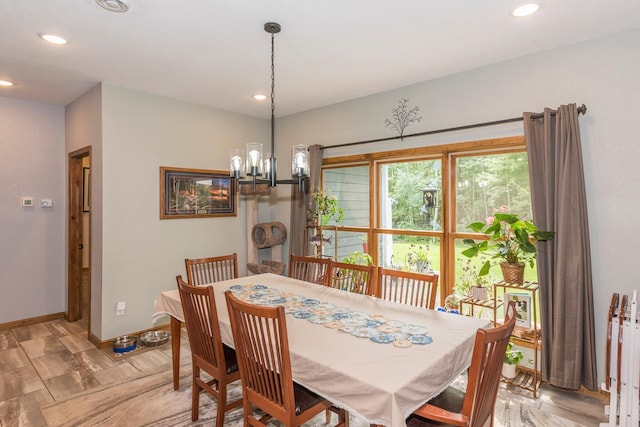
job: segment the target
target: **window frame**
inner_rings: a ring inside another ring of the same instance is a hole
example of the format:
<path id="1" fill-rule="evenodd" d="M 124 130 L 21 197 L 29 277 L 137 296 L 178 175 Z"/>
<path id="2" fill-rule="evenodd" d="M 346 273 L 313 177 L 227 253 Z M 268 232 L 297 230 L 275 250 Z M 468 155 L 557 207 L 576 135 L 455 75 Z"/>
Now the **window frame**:
<path id="1" fill-rule="evenodd" d="M 370 153 L 323 158 L 322 166 L 321 183 L 324 182 L 324 170 L 334 168 L 369 165 L 369 227 L 351 227 L 336 225 L 336 231 L 355 231 L 367 234 L 369 251 L 375 265 L 378 265 L 378 236 L 382 234 L 393 234 L 435 237 L 440 238 L 440 304 L 443 304 L 445 296 L 453 293 L 455 282 L 455 240 L 465 238 L 482 238 L 478 234 L 456 230 L 456 159 L 463 157 L 526 151 L 524 135 L 480 140 Z M 380 165 L 405 161 L 436 160 L 441 160 L 441 212 L 442 226 L 441 230 L 413 230 L 381 228 L 379 203 L 380 175 L 379 171 Z"/>

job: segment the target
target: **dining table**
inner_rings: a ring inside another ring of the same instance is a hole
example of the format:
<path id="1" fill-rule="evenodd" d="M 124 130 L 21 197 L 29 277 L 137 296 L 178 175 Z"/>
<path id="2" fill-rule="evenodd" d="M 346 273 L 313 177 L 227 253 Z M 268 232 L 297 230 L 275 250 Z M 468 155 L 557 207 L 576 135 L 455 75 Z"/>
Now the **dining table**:
<path id="1" fill-rule="evenodd" d="M 265 273 L 202 285 L 213 287 L 222 341 L 233 348 L 233 338 L 224 292 L 230 291 L 240 298 L 255 304 L 272 305 L 283 305 L 285 309 L 293 377 L 295 381 L 371 424 L 390 426 L 405 426 L 407 417 L 416 409 L 448 387 L 470 364 L 477 329 L 491 326 L 489 320 L 401 304 L 366 295 L 357 294 L 270 273 Z M 180 331 L 184 316 L 177 288 L 160 293 L 151 319 L 156 322 L 168 315 L 171 320 L 174 389 L 179 387 Z"/>

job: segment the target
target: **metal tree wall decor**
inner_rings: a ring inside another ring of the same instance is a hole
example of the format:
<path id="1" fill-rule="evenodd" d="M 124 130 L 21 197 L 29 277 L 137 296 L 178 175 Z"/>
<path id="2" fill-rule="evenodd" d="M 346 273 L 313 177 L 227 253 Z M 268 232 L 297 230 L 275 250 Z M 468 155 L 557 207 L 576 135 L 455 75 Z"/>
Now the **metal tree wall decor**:
<path id="1" fill-rule="evenodd" d="M 414 122 L 421 122 L 422 116 L 418 116 L 419 107 L 409 108 L 408 103 L 409 99 L 403 98 L 398 102 L 398 107 L 392 109 L 392 120 L 386 119 L 384 123 L 386 127 L 390 127 L 398 132 L 402 141 L 403 139 L 404 129 Z"/>

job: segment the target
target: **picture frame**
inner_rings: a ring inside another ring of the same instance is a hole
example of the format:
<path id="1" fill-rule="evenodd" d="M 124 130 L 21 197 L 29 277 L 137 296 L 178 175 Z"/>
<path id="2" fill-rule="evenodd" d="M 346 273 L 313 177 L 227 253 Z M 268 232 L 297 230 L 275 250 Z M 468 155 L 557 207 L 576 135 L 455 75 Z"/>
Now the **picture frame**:
<path id="1" fill-rule="evenodd" d="M 90 167 L 83 167 L 83 182 L 82 186 L 83 196 L 83 212 L 90 212 Z"/>
<path id="2" fill-rule="evenodd" d="M 516 325 L 527 329 L 531 329 L 531 295 L 527 293 L 516 293 L 506 292 L 505 295 L 506 304 L 512 301 L 514 301 L 516 305 Z"/>
<path id="3" fill-rule="evenodd" d="M 160 166 L 160 219 L 206 218 L 236 216 L 236 194 L 235 183 L 226 171 L 179 168 Z"/>

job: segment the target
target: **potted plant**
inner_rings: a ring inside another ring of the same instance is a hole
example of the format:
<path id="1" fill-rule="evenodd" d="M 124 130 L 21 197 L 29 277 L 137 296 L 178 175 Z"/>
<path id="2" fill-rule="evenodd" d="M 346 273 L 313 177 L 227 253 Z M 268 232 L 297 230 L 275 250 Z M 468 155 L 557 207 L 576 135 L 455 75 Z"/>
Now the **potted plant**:
<path id="1" fill-rule="evenodd" d="M 520 218 L 517 214 L 507 213 L 507 207 L 503 206 L 496 210 L 494 216 L 487 218 L 485 222 L 474 222 L 467 227 L 475 232 L 487 234 L 489 239 L 476 241 L 472 239 L 464 239 L 464 243 L 470 246 L 461 253 L 470 258 L 477 256 L 482 253 L 490 254 L 490 259 L 486 261 L 478 272 L 479 277 L 487 275 L 492 265 L 491 259 L 503 259 L 500 264 L 507 283 L 522 284 L 525 265 L 529 264 L 533 269 L 536 255 L 536 242 L 550 240 L 556 235 L 554 231 L 542 231 L 531 221 Z M 517 273 L 512 273 L 510 269 L 516 269 Z"/>
<path id="2" fill-rule="evenodd" d="M 489 299 L 490 293 L 490 289 L 487 276 L 479 276 L 475 268 L 471 263 L 471 259 L 466 259 L 466 265 L 463 265 L 464 263 L 463 259 L 459 258 L 457 260 L 462 270 L 462 274 L 455 284 L 454 288 L 457 294 L 463 297 L 470 297 L 479 300 L 485 300 Z"/>
<path id="3" fill-rule="evenodd" d="M 338 223 L 342 221 L 344 214 L 344 209 L 338 206 L 338 200 L 328 189 L 326 192 L 320 189 L 317 189 L 311 193 L 312 204 L 308 211 L 309 216 L 312 218 L 318 218 L 321 226 L 326 226 L 332 218 Z"/>
<path id="4" fill-rule="evenodd" d="M 513 349 L 513 343 L 509 342 L 506 349 L 502 371 L 502 375 L 507 379 L 511 379 L 515 378 L 516 374 L 516 365 L 521 362 L 524 357 L 523 352 L 519 349 Z"/>
<path id="5" fill-rule="evenodd" d="M 430 259 L 428 255 L 429 248 L 426 244 L 425 246 L 419 245 L 411 244 L 407 253 L 405 265 L 409 271 L 420 273 L 428 273 L 430 264 Z"/>

